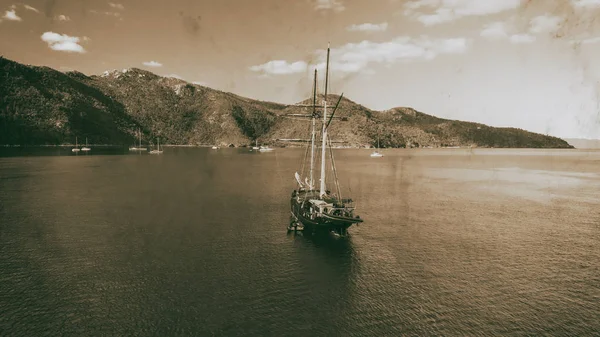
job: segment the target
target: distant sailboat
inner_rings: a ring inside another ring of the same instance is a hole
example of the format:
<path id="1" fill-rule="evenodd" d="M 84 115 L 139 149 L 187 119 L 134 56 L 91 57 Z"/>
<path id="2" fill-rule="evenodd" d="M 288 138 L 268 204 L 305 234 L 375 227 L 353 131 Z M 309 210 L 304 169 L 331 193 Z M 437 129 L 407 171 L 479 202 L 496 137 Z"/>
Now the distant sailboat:
<path id="1" fill-rule="evenodd" d="M 72 152 L 79 152 L 80 150 L 78 147 L 78 141 L 76 136 L 76 144 L 75 148 L 72 149 Z"/>
<path id="2" fill-rule="evenodd" d="M 149 153 L 152 154 L 162 154 L 163 152 L 164 151 L 160 150 L 160 138 L 158 138 L 157 141 L 158 145 L 157 143 L 157 149 L 155 150 L 150 151 Z"/>
<path id="3" fill-rule="evenodd" d="M 376 150 L 373 152 L 372 152 L 370 156 L 373 157 L 381 157 L 384 155 L 382 154 L 377 150 L 379 147 L 379 131 L 378 133 L 378 138 Z"/>
<path id="4" fill-rule="evenodd" d="M 137 148 L 135 145 L 129 148 L 130 151 L 141 151 L 146 150 L 146 147 L 141 147 L 141 131 L 138 127 L 138 133 L 139 145 Z"/>
<path id="5" fill-rule="evenodd" d="M 254 150 L 259 150 L 257 138 L 255 141 L 255 146 L 251 148 Z"/>
<path id="6" fill-rule="evenodd" d="M 86 136 L 86 146 L 81 148 L 81 151 L 89 151 L 92 149 L 88 147 L 88 140 Z"/>

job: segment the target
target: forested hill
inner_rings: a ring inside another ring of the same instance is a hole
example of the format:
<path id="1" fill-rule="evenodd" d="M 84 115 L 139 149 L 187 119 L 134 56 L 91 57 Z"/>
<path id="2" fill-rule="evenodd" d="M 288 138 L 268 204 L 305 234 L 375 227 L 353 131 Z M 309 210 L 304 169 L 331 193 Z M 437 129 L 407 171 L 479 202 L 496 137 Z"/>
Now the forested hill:
<path id="1" fill-rule="evenodd" d="M 261 144 L 284 145 L 276 139 L 307 138 L 307 123 L 283 115 L 307 112 L 304 108 L 246 98 L 174 78 L 162 77 L 141 69 L 133 68 L 109 72 L 96 76 L 88 76 L 78 72 L 63 73 L 47 67 L 28 66 L 0 57 L 0 144 L 17 145 L 46 145 L 72 144 L 77 136 L 81 140 L 87 137 L 90 144 L 131 144 L 139 127 L 142 131 L 142 142 L 151 142 L 160 137 L 161 143 L 183 145 L 212 144 L 241 146 L 252 144 L 257 138 Z M 573 147 L 563 140 L 514 128 L 494 128 L 482 124 L 442 119 L 407 108 L 397 108 L 385 111 L 374 111 L 343 97 L 338 112 L 341 118 L 331 125 L 331 135 L 336 140 L 345 142 L 349 146 L 375 145 L 379 137 L 381 147 L 419 147 L 462 146 L 532 148 L 568 148 Z M 334 105 L 339 96 L 332 95 L 328 99 Z"/>

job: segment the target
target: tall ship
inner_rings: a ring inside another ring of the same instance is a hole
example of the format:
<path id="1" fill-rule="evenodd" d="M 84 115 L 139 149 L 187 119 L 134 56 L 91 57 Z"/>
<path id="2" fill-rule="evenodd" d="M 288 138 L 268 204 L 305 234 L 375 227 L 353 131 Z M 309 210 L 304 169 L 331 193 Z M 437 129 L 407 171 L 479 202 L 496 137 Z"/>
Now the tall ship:
<path id="1" fill-rule="evenodd" d="M 360 216 L 354 214 L 355 207 L 352 198 L 342 198 L 331 142 L 328 134 L 328 130 L 343 96 L 342 93 L 329 115 L 328 110 L 329 58 L 330 49 L 328 45 L 327 52 L 324 93 L 322 103 L 317 105 L 317 70 L 315 69 L 314 75 L 313 96 L 312 105 L 303 105 L 307 107 L 312 107 L 312 114 L 308 115 L 311 121 L 311 136 L 304 157 L 301 172 L 295 172 L 297 187 L 291 194 L 291 213 L 289 230 L 297 230 L 299 226 L 306 232 L 312 233 L 319 232 L 330 232 L 340 236 L 346 236 L 348 228 L 354 224 L 362 223 Z M 329 178 L 335 193 L 328 188 Z M 317 124 L 318 124 L 321 132 L 317 133 Z"/>

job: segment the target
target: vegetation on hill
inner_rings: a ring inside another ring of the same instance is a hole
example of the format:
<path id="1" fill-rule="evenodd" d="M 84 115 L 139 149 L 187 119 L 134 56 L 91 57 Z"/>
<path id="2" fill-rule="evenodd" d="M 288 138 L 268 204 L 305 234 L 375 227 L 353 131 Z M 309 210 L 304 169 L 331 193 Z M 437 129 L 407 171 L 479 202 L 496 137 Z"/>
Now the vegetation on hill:
<path id="1" fill-rule="evenodd" d="M 27 66 L 0 57 L 0 144 L 40 145 L 73 143 L 76 136 L 82 141 L 86 136 L 91 144 L 130 144 L 134 141 L 137 129 L 141 128 L 143 143 L 154 143 L 159 136 L 162 143 L 187 144 L 249 145 L 257 141 L 262 144 L 285 145 L 277 139 L 307 139 L 309 127 L 308 118 L 301 122 L 288 114 L 310 113 L 313 109 L 254 100 L 172 78 L 167 78 L 136 68 L 107 72 L 99 76 L 87 76 L 78 72 L 63 73 L 46 67 Z M 341 117 L 331 125 L 330 133 L 333 140 L 343 142 L 350 146 L 376 146 L 378 139 L 381 147 L 415 147 L 466 146 L 501 147 L 565 148 L 572 147 L 564 140 L 513 128 L 495 128 L 480 124 L 442 119 L 407 108 L 397 108 L 381 112 L 372 110 L 343 97 L 336 116 Z M 330 106 L 334 106 L 340 96 L 330 95 L 327 100 Z M 310 104 L 311 100 L 305 100 L 302 104 Z"/>

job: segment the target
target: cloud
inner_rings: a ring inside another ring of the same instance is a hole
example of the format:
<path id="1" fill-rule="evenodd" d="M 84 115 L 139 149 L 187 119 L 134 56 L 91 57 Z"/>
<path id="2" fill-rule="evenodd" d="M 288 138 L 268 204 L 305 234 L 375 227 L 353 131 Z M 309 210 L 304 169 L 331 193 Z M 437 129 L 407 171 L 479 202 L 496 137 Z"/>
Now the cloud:
<path id="1" fill-rule="evenodd" d="M 554 33 L 559 30 L 561 25 L 565 20 L 564 18 L 557 16 L 547 14 L 534 17 L 530 20 L 528 29 L 524 32 L 520 32 L 515 26 L 515 17 L 505 22 L 494 22 L 486 25 L 480 33 L 480 36 L 492 39 L 507 39 L 513 43 L 533 43 L 536 39 L 536 34 L 550 33 Z"/>
<path id="2" fill-rule="evenodd" d="M 16 10 L 14 9 L 13 9 L 5 12 L 5 16 L 4 14 L 3 19 L 6 19 L 12 21 L 22 21 L 22 19 L 16 14 Z"/>
<path id="3" fill-rule="evenodd" d="M 334 71 L 345 73 L 353 73 L 368 71 L 371 64 L 381 64 L 387 66 L 403 61 L 423 61 L 430 60 L 442 54 L 460 54 L 466 52 L 470 42 L 465 38 L 431 39 L 424 37 L 416 38 L 400 37 L 393 40 L 379 43 L 366 40 L 359 43 L 350 43 L 331 50 L 332 59 L 329 67 Z M 275 75 L 301 73 L 307 71 L 309 64 L 303 61 L 289 62 L 277 59 L 258 66 L 249 67 L 252 71 Z M 315 66 L 318 70 L 325 70 L 326 53 L 322 50 L 315 52 L 316 60 L 311 66 Z"/>
<path id="4" fill-rule="evenodd" d="M 316 0 L 315 9 L 316 10 L 320 11 L 321 10 L 332 10 L 335 12 L 340 12 L 345 10 L 345 6 L 343 4 L 340 0 Z"/>
<path id="5" fill-rule="evenodd" d="M 412 16 L 425 25 L 428 26 L 449 22 L 461 18 L 469 16 L 483 16 L 500 13 L 520 7 L 526 0 L 419 0 L 406 2 L 403 8 L 405 8 L 404 15 Z M 433 13 L 425 14 L 422 9 L 433 10 Z"/>
<path id="6" fill-rule="evenodd" d="M 515 34 L 510 36 L 510 42 L 517 44 L 522 44 L 531 43 L 535 41 L 536 37 L 532 35 L 528 34 Z"/>
<path id="7" fill-rule="evenodd" d="M 171 74 L 164 76 L 166 77 L 173 78 L 177 79 L 184 80 L 182 77 L 176 74 Z"/>
<path id="8" fill-rule="evenodd" d="M 565 20 L 561 17 L 550 15 L 540 15 L 542 16 L 537 16 L 533 18 L 530 22 L 530 27 L 529 31 L 534 34 L 554 32 L 558 31 L 560 24 Z"/>
<path id="9" fill-rule="evenodd" d="M 208 83 L 203 81 L 193 81 L 192 84 L 203 86 L 208 86 Z"/>
<path id="10" fill-rule="evenodd" d="M 120 10 L 124 10 L 124 6 L 122 4 L 109 2 L 110 3 L 108 3 L 110 7 L 115 8 Z"/>
<path id="11" fill-rule="evenodd" d="M 388 26 L 388 22 L 384 22 L 379 24 L 366 23 L 358 25 L 355 24 L 347 27 L 346 29 L 349 31 L 356 31 L 371 32 L 375 32 L 386 31 Z"/>
<path id="12" fill-rule="evenodd" d="M 571 3 L 573 7 L 578 8 L 600 8 L 600 0 L 571 0 Z"/>
<path id="13" fill-rule="evenodd" d="M 69 36 L 65 34 L 60 34 L 52 32 L 46 32 L 41 35 L 41 39 L 48 44 L 48 45 L 52 50 L 59 51 L 79 53 L 84 53 L 86 52 L 83 47 L 79 43 L 80 39 L 79 37 Z"/>
<path id="14" fill-rule="evenodd" d="M 68 16 L 62 15 L 57 15 L 59 16 L 55 17 L 55 20 L 62 21 L 70 21 L 70 18 Z"/>
<path id="15" fill-rule="evenodd" d="M 266 63 L 259 65 L 252 66 L 248 69 L 255 72 L 260 72 L 264 74 L 281 75 L 286 75 L 306 72 L 308 64 L 303 61 L 297 61 L 292 63 L 282 60 L 273 60 Z"/>
<path id="16" fill-rule="evenodd" d="M 95 14 L 103 14 L 109 16 L 119 17 L 121 14 L 118 12 L 114 12 L 106 11 L 102 12 L 95 10 L 91 10 L 88 12 Z"/>
<path id="17" fill-rule="evenodd" d="M 487 24 L 482 31 L 481 30 L 480 36 L 490 38 L 507 38 L 508 36 L 507 30 L 506 23 L 502 22 L 492 22 L 494 23 Z"/>
<path id="18" fill-rule="evenodd" d="M 147 62 L 143 62 L 143 65 L 149 67 L 162 67 L 162 64 L 158 62 L 154 61 L 151 61 Z"/>
<path id="19" fill-rule="evenodd" d="M 600 43 L 600 37 L 589 37 L 591 38 L 579 39 L 570 41 L 570 44 L 591 44 Z"/>
<path id="20" fill-rule="evenodd" d="M 24 5 L 24 8 L 28 10 L 33 11 L 37 13 L 39 13 L 39 9 L 38 11 L 37 9 L 33 7 L 28 5 Z"/>

